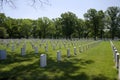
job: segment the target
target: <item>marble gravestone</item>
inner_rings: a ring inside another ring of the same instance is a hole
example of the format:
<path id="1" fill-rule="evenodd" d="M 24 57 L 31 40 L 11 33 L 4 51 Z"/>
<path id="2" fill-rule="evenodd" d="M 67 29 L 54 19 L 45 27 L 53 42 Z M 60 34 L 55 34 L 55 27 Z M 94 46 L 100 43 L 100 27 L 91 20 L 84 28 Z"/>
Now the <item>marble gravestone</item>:
<path id="1" fill-rule="evenodd" d="M 24 56 L 25 56 L 26 52 L 26 50 L 23 46 L 23 48 L 21 48 L 21 55 Z"/>
<path id="2" fill-rule="evenodd" d="M 38 52 L 38 47 L 33 48 L 35 49 L 35 53 L 37 54 Z"/>
<path id="3" fill-rule="evenodd" d="M 57 51 L 57 61 L 61 61 L 61 51 Z"/>
<path id="4" fill-rule="evenodd" d="M 4 50 L 0 50 L 0 60 L 2 60 L 6 59 L 6 51 Z"/>
<path id="5" fill-rule="evenodd" d="M 41 54 L 40 57 L 40 66 L 43 67 L 47 66 L 47 61 L 46 54 Z"/>
<path id="6" fill-rule="evenodd" d="M 14 51 L 14 45 L 11 46 L 11 51 Z"/>
<path id="7" fill-rule="evenodd" d="M 70 57 L 70 49 L 68 47 L 67 52 L 67 57 Z"/>
<path id="8" fill-rule="evenodd" d="M 76 47 L 74 47 L 74 55 L 77 55 Z"/>
<path id="9" fill-rule="evenodd" d="M 119 66 L 119 53 L 116 53 L 116 67 L 118 70 Z"/>
<path id="10" fill-rule="evenodd" d="M 115 49 L 114 52 L 114 57 L 116 63 L 116 55 L 118 51 Z"/>

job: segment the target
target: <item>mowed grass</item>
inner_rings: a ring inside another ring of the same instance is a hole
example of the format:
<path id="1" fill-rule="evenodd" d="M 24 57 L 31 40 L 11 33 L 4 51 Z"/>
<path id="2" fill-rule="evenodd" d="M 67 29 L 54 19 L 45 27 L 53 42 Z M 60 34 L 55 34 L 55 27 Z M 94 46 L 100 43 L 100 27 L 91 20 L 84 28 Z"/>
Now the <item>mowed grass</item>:
<path id="1" fill-rule="evenodd" d="M 117 71 L 114 66 L 112 51 L 109 41 L 104 41 L 100 43 L 93 47 L 88 49 L 88 50 L 81 53 L 79 53 L 78 48 L 77 46 L 77 55 L 74 55 L 73 50 L 73 46 L 70 46 L 71 52 L 71 57 L 67 58 L 66 54 L 67 52 L 67 48 L 62 47 L 61 49 L 52 50 L 52 49 L 50 46 L 48 52 L 45 52 L 44 47 L 39 48 L 39 53 L 37 54 L 34 53 L 34 51 L 29 43 L 27 43 L 27 55 L 23 57 L 20 54 L 20 47 L 16 48 L 16 49 L 14 52 L 10 51 L 10 48 L 7 49 L 7 59 L 5 60 L 1 60 L 0 63 L 0 80 L 117 80 L 118 74 L 117 76 Z M 42 53 L 47 54 L 47 65 L 45 68 L 41 68 L 40 65 L 40 54 L 44 54 Z M 62 55 L 62 60 L 59 62 L 57 62 L 56 58 L 56 54 L 57 50 L 60 50 Z"/>

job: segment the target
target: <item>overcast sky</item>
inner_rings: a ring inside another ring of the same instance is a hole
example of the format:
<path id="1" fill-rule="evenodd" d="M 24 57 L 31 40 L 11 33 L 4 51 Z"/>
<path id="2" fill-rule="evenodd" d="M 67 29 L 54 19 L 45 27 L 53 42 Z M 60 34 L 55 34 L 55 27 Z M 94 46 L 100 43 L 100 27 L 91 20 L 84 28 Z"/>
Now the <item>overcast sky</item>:
<path id="1" fill-rule="evenodd" d="M 9 5 L 5 6 L 4 6 L 3 10 L 1 12 L 5 13 L 5 15 L 13 18 L 25 18 L 36 19 L 40 17 L 47 17 L 51 19 L 54 18 L 60 17 L 61 13 L 67 12 L 69 11 L 75 13 L 79 18 L 83 18 L 83 14 L 87 12 L 88 9 L 93 8 L 97 10 L 101 10 L 105 11 L 108 7 L 113 6 L 119 6 L 120 8 L 120 0 L 49 0 L 49 1 L 48 5 L 45 5 L 41 6 L 41 4 L 37 2 L 34 7 L 29 6 L 31 5 L 30 2 L 31 4 L 30 0 L 14 0 L 15 2 L 13 3 L 17 6 L 16 7 L 15 9 L 8 6 Z"/>

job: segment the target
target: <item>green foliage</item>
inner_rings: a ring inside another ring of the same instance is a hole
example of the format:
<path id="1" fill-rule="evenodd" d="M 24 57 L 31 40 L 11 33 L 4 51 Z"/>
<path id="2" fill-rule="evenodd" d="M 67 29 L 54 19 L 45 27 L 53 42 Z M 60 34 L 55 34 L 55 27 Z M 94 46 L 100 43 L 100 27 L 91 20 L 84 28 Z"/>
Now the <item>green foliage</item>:
<path id="1" fill-rule="evenodd" d="M 6 38 L 7 36 L 6 29 L 4 27 L 0 27 L 0 38 Z"/>
<path id="2" fill-rule="evenodd" d="M 21 26 L 19 30 L 22 35 L 21 36 L 25 38 L 29 38 L 31 35 L 32 29 L 32 25 L 31 27 L 32 23 L 32 20 L 28 19 L 23 19 L 21 24 L 18 25 Z M 18 22 L 19 22 L 19 21 L 18 20 Z"/>
<path id="3" fill-rule="evenodd" d="M 62 37 L 63 33 L 62 35 L 62 28 L 61 19 L 59 18 L 55 18 L 54 20 L 53 18 L 54 28 L 55 26 L 55 30 L 54 33 L 55 31 L 54 36 L 56 38 Z"/>
<path id="4" fill-rule="evenodd" d="M 108 15 L 110 20 L 109 21 L 109 26 L 111 27 L 109 27 L 111 34 L 112 39 L 114 39 L 115 35 L 118 34 L 117 31 L 118 28 L 120 28 L 120 8 L 118 7 L 109 7 L 106 12 L 106 15 Z"/>
<path id="5" fill-rule="evenodd" d="M 82 35 L 84 35 L 84 33 L 83 31 L 85 31 L 85 24 L 84 20 L 80 19 L 77 19 L 75 26 L 75 30 L 78 38 L 86 37 Z M 72 37 L 74 37 L 73 35 Z"/>
<path id="6" fill-rule="evenodd" d="M 120 34 L 120 8 L 118 7 L 110 7 L 104 12 L 101 10 L 97 11 L 96 9 L 89 9 L 84 15 L 85 19 L 78 18 L 75 13 L 70 12 L 62 13 L 60 17 L 53 19 L 52 20 L 46 17 L 35 19 L 37 20 L 27 19 L 16 19 L 8 17 L 6 17 L 4 13 L 0 13 L 0 26 L 5 28 L 6 32 L 9 36 L 6 37 L 11 38 L 72 38 L 94 38 L 95 40 L 98 38 L 102 39 L 105 38 L 110 38 L 114 39 L 114 37 L 120 37 L 119 32 Z"/>
<path id="7" fill-rule="evenodd" d="M 103 35 L 104 24 L 103 19 L 104 21 L 104 13 L 101 9 L 100 11 L 96 11 L 95 9 L 90 9 L 87 11 L 88 12 L 84 14 L 85 19 L 90 22 L 91 26 L 89 27 L 91 27 L 91 31 L 93 35 L 95 40 L 97 39 L 99 32 L 100 30 L 100 35 L 101 39 Z"/>
<path id="8" fill-rule="evenodd" d="M 37 25 L 38 24 L 39 31 L 37 32 L 40 32 L 42 38 L 44 38 L 51 37 L 54 33 L 54 25 L 52 21 L 48 18 L 46 17 L 42 17 L 44 18 L 39 18 L 38 21 Z M 34 32 L 34 31 L 33 30 L 33 32 Z"/>
<path id="9" fill-rule="evenodd" d="M 6 17 L 4 13 L 0 13 L 0 26 L 3 26 L 1 27 L 5 26 L 5 21 Z"/>
<path id="10" fill-rule="evenodd" d="M 71 38 L 71 34 L 74 33 L 76 21 L 77 21 L 77 17 L 74 13 L 70 12 L 65 13 L 61 14 L 61 21 L 62 27 L 62 31 L 66 38 Z"/>
<path id="11" fill-rule="evenodd" d="M 99 11 L 98 12 L 98 23 L 99 29 L 98 36 L 102 39 L 104 34 L 105 24 L 105 15 L 103 11 L 101 10 Z"/>

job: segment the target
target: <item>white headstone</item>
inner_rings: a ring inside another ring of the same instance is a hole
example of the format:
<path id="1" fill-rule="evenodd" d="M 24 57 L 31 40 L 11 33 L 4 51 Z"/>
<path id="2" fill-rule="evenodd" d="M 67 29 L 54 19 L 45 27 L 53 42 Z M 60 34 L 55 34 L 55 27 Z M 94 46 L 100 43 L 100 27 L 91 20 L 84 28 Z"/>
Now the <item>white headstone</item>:
<path id="1" fill-rule="evenodd" d="M 21 54 L 23 57 L 26 53 L 26 49 L 25 48 L 21 48 Z"/>
<path id="2" fill-rule="evenodd" d="M 40 57 L 40 66 L 43 67 L 47 66 L 46 54 L 41 54 Z"/>
<path id="3" fill-rule="evenodd" d="M 6 59 L 6 51 L 4 50 L 0 50 L 0 60 Z"/>
<path id="4" fill-rule="evenodd" d="M 119 68 L 119 53 L 116 53 L 116 68 Z"/>
<path id="5" fill-rule="evenodd" d="M 61 61 L 61 52 L 59 51 L 57 51 L 57 61 Z"/>
<path id="6" fill-rule="evenodd" d="M 114 59 L 115 57 L 114 54 L 115 56 L 115 51 L 116 49 L 117 48 L 113 47 L 113 55 Z"/>
<path id="7" fill-rule="evenodd" d="M 77 55 L 76 47 L 74 47 L 74 55 Z"/>
<path id="8" fill-rule="evenodd" d="M 120 80 L 120 67 L 119 67 L 118 72 L 118 80 Z M 120 58 L 119 60 L 119 66 L 120 66 Z"/>
<path id="9" fill-rule="evenodd" d="M 14 51 L 14 45 L 11 46 L 11 51 Z"/>
<path id="10" fill-rule="evenodd" d="M 67 57 L 70 57 L 70 49 L 68 47 L 67 52 Z"/>
<path id="11" fill-rule="evenodd" d="M 114 52 L 114 57 L 116 63 L 116 55 L 118 51 L 115 49 Z"/>
<path id="12" fill-rule="evenodd" d="M 38 47 L 35 47 L 35 53 L 38 53 Z"/>

